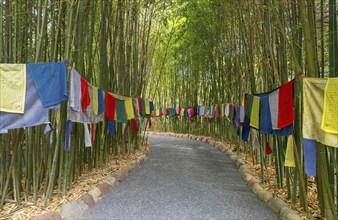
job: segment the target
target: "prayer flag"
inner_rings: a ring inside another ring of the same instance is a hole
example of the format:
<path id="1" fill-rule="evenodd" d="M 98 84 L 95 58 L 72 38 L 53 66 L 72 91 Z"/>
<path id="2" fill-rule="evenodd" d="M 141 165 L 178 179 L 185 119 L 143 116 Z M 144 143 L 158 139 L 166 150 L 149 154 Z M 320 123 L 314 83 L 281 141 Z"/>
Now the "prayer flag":
<path id="1" fill-rule="evenodd" d="M 321 129 L 326 132 L 336 134 L 338 134 L 338 78 L 328 78 L 327 81 L 324 94 L 324 106 L 322 119 L 321 124 Z"/>
<path id="2" fill-rule="evenodd" d="M 250 126 L 255 128 L 258 129 L 259 129 L 259 121 L 260 105 L 260 97 L 256 96 L 253 96 L 252 108 L 250 118 Z"/>
<path id="3" fill-rule="evenodd" d="M 110 120 L 115 120 L 116 110 L 116 98 L 107 92 L 106 93 L 106 100 L 105 98 L 106 106 L 106 110 L 105 114 L 109 121 Z"/>
<path id="4" fill-rule="evenodd" d="M 293 80 L 291 80 L 283 85 L 279 88 L 278 101 L 278 115 L 277 126 L 278 128 L 282 128 L 287 126 L 291 124 L 293 124 L 294 116 L 293 92 Z"/>
<path id="5" fill-rule="evenodd" d="M 285 162 L 284 166 L 291 167 L 295 167 L 294 150 L 294 140 L 293 135 L 289 135 L 291 136 L 288 136 L 287 143 L 287 147 L 285 157 Z"/>
<path id="6" fill-rule="evenodd" d="M 311 78 L 304 78 L 303 81 L 303 130 L 303 138 L 308 139 L 312 139 L 322 143 L 322 144 L 334 147 L 338 147 L 338 134 L 329 133 L 322 130 L 321 128 L 321 124 L 323 112 L 324 100 L 324 93 L 327 79 Z"/>
<path id="7" fill-rule="evenodd" d="M 125 104 L 126 116 L 127 120 L 129 120 L 133 118 L 134 118 L 134 112 L 132 98 L 128 98 L 125 100 Z"/>
<path id="8" fill-rule="evenodd" d="M 59 104 L 63 101 L 68 98 L 67 78 L 66 73 L 66 66 L 64 62 L 52 62 L 48 63 L 39 63 L 27 64 L 28 73 L 30 74 L 36 88 L 40 96 L 43 107 L 48 107 Z"/>
<path id="9" fill-rule="evenodd" d="M 88 90 L 88 83 L 82 76 L 81 78 L 81 87 L 82 103 L 82 111 L 85 112 L 90 103 L 90 98 Z"/>
<path id="10" fill-rule="evenodd" d="M 303 139 L 303 143 L 304 159 L 305 173 L 310 176 L 316 176 L 316 142 L 315 140 L 307 139 Z"/>
<path id="11" fill-rule="evenodd" d="M 0 94 L 1 98 L 0 105 L 0 111 L 14 113 L 24 113 L 25 106 L 26 88 L 26 64 L 0 64 Z"/>

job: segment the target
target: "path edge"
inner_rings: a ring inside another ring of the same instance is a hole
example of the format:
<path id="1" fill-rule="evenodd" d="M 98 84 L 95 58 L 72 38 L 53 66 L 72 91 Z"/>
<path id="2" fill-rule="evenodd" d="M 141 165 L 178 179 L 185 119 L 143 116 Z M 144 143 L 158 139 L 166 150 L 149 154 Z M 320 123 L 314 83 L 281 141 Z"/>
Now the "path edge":
<path id="1" fill-rule="evenodd" d="M 105 196 L 108 194 L 121 183 L 125 181 L 131 172 L 139 168 L 147 161 L 150 156 L 151 150 L 151 146 L 148 144 L 144 153 L 141 154 L 136 160 L 132 160 L 129 164 L 122 167 L 118 170 L 108 177 L 101 183 L 96 187 L 83 194 L 76 200 L 61 205 L 60 211 L 51 211 L 40 214 L 35 216 L 30 219 L 33 220 L 54 220 L 73 219 L 77 219 L 85 214 L 101 200 Z"/>
<path id="2" fill-rule="evenodd" d="M 231 150 L 230 146 L 219 141 L 215 141 L 213 138 L 206 136 L 199 136 L 195 135 L 178 133 L 166 132 L 150 132 L 149 130 L 148 134 L 152 134 L 156 135 L 177 137 L 190 139 L 206 143 L 220 150 L 221 152 L 226 154 L 234 164 L 239 171 L 241 176 L 246 182 L 256 196 L 262 201 L 275 213 L 276 213 L 281 220 L 302 220 L 299 214 L 294 210 L 290 208 L 288 204 L 278 197 L 273 196 L 273 194 L 262 187 L 259 180 L 252 174 L 247 166 L 244 161 L 239 158 L 236 153 Z"/>

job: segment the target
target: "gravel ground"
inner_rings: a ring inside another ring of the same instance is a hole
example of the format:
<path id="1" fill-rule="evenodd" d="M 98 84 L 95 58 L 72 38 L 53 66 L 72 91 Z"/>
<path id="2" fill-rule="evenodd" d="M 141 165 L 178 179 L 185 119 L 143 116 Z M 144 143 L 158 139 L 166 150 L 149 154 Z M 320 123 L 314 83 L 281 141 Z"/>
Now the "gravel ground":
<path id="1" fill-rule="evenodd" d="M 272 212 L 265 204 L 256 197 L 240 176 L 239 172 L 225 154 L 207 144 L 187 139 L 164 136 L 148 135 L 152 150 L 150 158 L 143 166 L 128 176 L 127 180 L 114 189 L 110 194 L 101 199 L 98 203 L 83 219 L 278 219 L 277 215 Z"/>

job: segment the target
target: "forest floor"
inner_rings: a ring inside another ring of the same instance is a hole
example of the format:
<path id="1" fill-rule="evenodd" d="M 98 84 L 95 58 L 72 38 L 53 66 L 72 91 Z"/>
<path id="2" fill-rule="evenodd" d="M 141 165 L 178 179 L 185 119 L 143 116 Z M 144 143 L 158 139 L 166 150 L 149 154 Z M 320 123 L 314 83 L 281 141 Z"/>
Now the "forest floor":
<path id="1" fill-rule="evenodd" d="M 62 205 L 78 199 L 85 193 L 98 186 L 98 185 L 106 180 L 106 178 L 112 176 L 113 173 L 122 167 L 130 165 L 133 160 L 137 160 L 141 155 L 145 153 L 147 147 L 143 146 L 134 152 L 130 154 L 121 155 L 117 156 L 112 156 L 109 161 L 111 161 L 100 167 L 91 171 L 87 170 L 83 171 L 82 175 L 77 178 L 73 183 L 72 188 L 68 191 L 66 196 L 59 196 L 56 189 L 53 193 L 52 199 L 48 202 L 46 207 L 43 206 L 44 202 L 44 197 L 40 194 L 36 205 L 31 201 L 33 201 L 33 196 L 28 197 L 25 201 L 21 201 L 21 205 L 19 208 L 14 200 L 7 200 L 3 208 L 0 212 L 0 220 L 14 219 L 15 220 L 26 220 L 43 213 L 51 211 L 60 211 L 61 204 Z"/>
<path id="2" fill-rule="evenodd" d="M 286 186 L 286 178 L 283 179 L 283 187 L 280 189 L 276 188 L 277 183 L 275 185 L 276 179 L 274 166 L 269 163 L 265 169 L 264 176 L 264 182 L 261 183 L 261 186 L 267 191 L 271 192 L 275 196 L 280 198 L 289 204 L 290 208 L 298 212 L 301 217 L 305 219 L 321 219 L 319 206 L 317 194 L 317 189 L 314 177 L 308 177 L 308 190 L 307 194 L 308 204 L 308 212 L 306 213 L 303 208 L 300 207 L 299 199 L 297 196 L 297 203 L 293 203 L 289 197 L 288 199 L 288 194 Z M 256 179 L 261 180 L 261 169 L 260 164 L 255 164 L 251 155 L 240 151 L 240 157 L 245 163 L 252 173 Z M 231 148 L 234 152 L 236 148 L 235 145 L 231 145 Z"/>

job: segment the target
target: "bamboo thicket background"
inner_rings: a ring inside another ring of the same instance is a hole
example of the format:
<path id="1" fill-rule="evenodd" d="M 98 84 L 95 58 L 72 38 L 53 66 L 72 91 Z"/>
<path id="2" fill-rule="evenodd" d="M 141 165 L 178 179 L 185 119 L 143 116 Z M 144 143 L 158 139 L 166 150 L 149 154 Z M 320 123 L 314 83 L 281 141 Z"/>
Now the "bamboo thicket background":
<path id="1" fill-rule="evenodd" d="M 153 23 L 154 18 L 164 5 L 158 5 L 150 1 L 126 0 L 0 0 L 0 63 L 25 63 L 67 61 L 68 65 L 75 68 L 91 84 L 97 86 L 104 90 L 126 96 L 141 96 L 147 98 L 146 89 L 152 68 L 155 45 L 159 36 L 156 32 Z M 60 112 L 50 112 L 50 120 L 55 129 L 52 146 L 49 142 L 49 135 L 44 135 L 44 125 L 30 128 L 10 130 L 8 134 L 0 134 L 0 210 L 6 201 L 15 201 L 19 207 L 22 200 L 36 203 L 39 197 L 44 197 L 45 205 L 52 196 L 64 196 L 70 188 L 75 178 L 85 170 L 98 169 L 112 158 L 120 154 L 131 153 L 141 145 L 137 134 L 131 132 L 130 120 L 126 126 L 126 132 L 122 133 L 122 123 L 116 123 L 116 136 L 112 138 L 108 134 L 106 122 L 96 125 L 96 141 L 92 148 L 84 148 L 83 128 L 82 124 L 73 123 L 71 149 L 67 151 L 63 149 L 64 142 L 66 118 L 66 103 L 63 103 Z"/>
<path id="2" fill-rule="evenodd" d="M 179 117 L 159 119 L 158 128 L 164 131 L 186 132 L 213 136 L 236 145 L 240 149 L 253 155 L 255 163 L 261 163 L 261 177 L 263 182 L 266 174 L 264 164 L 272 163 L 276 171 L 275 189 L 287 187 L 288 197 L 307 211 L 308 205 L 307 198 L 308 178 L 303 171 L 301 118 L 302 106 L 301 78 L 305 76 L 316 77 L 338 77 L 337 4 L 336 0 L 192 0 L 0 0 L 0 63 L 24 63 L 58 61 L 66 60 L 92 84 L 105 90 L 127 96 L 141 96 L 153 99 L 156 107 L 207 105 L 229 102 L 242 105 L 244 94 L 265 92 L 277 87 L 293 78 L 297 79 L 295 105 L 296 109 L 295 136 L 298 162 L 296 168 L 283 168 L 286 141 L 285 137 L 268 136 L 273 149 L 273 156 L 266 156 L 259 150 L 253 150 L 251 144 L 242 144 L 236 130 L 225 118 L 209 121 L 199 118 L 188 122 Z M 66 194 L 74 179 L 85 169 L 98 168 L 109 160 L 108 154 L 128 153 L 139 146 L 138 137 L 129 132 L 122 134 L 122 124 L 117 124 L 117 135 L 113 138 L 107 137 L 105 122 L 97 126 L 96 136 L 100 137 L 93 148 L 83 148 L 82 125 L 74 125 L 73 134 L 74 145 L 69 152 L 63 150 L 66 111 L 64 105 L 59 113 L 51 113 L 51 120 L 56 129 L 53 145 L 49 147 L 49 137 L 43 134 L 43 126 L 14 130 L 0 137 L 0 161 L 2 172 L 0 177 L 1 207 L 6 199 L 15 200 L 18 206 L 21 199 L 34 195 L 34 201 L 42 193 L 48 202 L 53 188 L 61 196 Z M 338 206 L 337 155 L 336 149 L 317 144 L 318 175 L 316 181 L 321 216 L 330 219 L 337 219 Z"/>
<path id="3" fill-rule="evenodd" d="M 283 167 L 286 148 L 286 137 L 268 135 L 269 141 L 273 149 L 272 156 L 265 155 L 265 138 L 260 134 L 261 149 L 254 149 L 251 145 L 251 140 L 247 143 L 240 142 L 239 132 L 227 118 L 208 119 L 199 117 L 188 120 L 180 116 L 158 118 L 153 129 L 212 136 L 237 146 L 240 150 L 252 155 L 254 163 L 261 165 L 261 181 L 265 181 L 267 173 L 266 165 L 272 164 L 275 170 L 275 190 L 287 188 L 287 198 L 307 212 L 309 207 L 308 198 L 308 177 L 304 174 L 302 142 L 302 77 L 338 77 L 337 0 L 269 0 L 235 1 L 220 0 L 206 1 L 201 0 L 187 1 L 173 1 L 176 7 L 168 12 L 163 24 L 168 28 L 161 35 L 162 43 L 157 45 L 156 56 L 161 58 L 166 57 L 166 62 L 161 71 L 155 71 L 161 85 L 154 90 L 157 107 L 188 107 L 199 105 L 223 104 L 227 102 L 243 106 L 244 94 L 265 93 L 296 77 L 295 106 L 295 129 L 294 133 L 296 144 L 296 168 Z M 338 190 L 337 171 L 337 149 L 317 143 L 317 165 L 316 190 L 322 218 L 337 219 L 338 210 L 337 201 Z"/>

